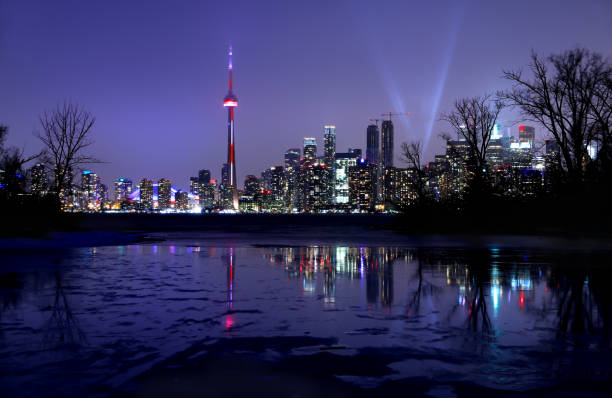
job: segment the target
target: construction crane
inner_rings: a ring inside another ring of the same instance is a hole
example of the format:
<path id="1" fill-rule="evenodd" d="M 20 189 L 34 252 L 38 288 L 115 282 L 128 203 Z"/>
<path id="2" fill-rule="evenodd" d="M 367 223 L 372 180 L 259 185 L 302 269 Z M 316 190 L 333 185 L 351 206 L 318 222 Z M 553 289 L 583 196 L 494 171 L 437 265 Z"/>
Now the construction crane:
<path id="1" fill-rule="evenodd" d="M 392 117 L 401 116 L 408 116 L 412 113 L 408 112 L 402 113 L 395 113 L 391 111 L 381 114 L 381 116 L 385 116 L 388 117 L 388 120 L 391 121 Z"/>

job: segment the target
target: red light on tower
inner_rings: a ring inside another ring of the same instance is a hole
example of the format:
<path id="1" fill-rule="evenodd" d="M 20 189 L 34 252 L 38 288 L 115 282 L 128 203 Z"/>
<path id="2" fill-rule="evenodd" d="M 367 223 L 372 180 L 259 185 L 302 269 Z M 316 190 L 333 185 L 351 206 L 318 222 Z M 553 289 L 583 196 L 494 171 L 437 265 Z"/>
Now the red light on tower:
<path id="1" fill-rule="evenodd" d="M 519 131 L 522 132 L 524 131 L 525 127 L 526 126 L 520 125 L 519 126 Z"/>

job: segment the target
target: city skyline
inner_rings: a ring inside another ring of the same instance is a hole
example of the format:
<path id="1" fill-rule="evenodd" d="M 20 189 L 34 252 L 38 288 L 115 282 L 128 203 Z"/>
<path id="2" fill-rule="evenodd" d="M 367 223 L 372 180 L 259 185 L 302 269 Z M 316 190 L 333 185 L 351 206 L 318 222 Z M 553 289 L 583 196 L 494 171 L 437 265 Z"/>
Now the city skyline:
<path id="1" fill-rule="evenodd" d="M 604 23 L 610 4 L 594 1 L 580 7 L 590 25 L 565 33 L 564 28 L 573 17 L 572 4 L 552 13 L 545 4 L 530 7 L 519 1 L 499 19 L 499 11 L 478 1 L 446 7 L 408 6 L 390 2 L 383 10 L 339 4 L 325 6 L 328 12 L 316 18 L 307 17 L 318 10 L 302 5 L 286 5 L 267 16 L 248 3 L 235 8 L 217 3 L 205 9 L 193 4 L 162 19 L 164 7 L 154 3 L 144 11 L 129 5 L 110 4 L 105 7 L 36 4 L 50 19 L 29 19 L 32 3 L 4 6 L 7 22 L 3 24 L 1 45 L 7 61 L 2 83 L 14 95 L 2 100 L 3 122 L 9 126 L 8 143 L 35 152 L 40 146 L 31 132 L 39 130 L 37 115 L 68 98 L 80 103 L 97 118 L 91 152 L 106 163 L 91 166 L 109 188 L 117 177 L 167 179 L 186 192 L 190 178 L 201 169 L 209 169 L 218 181 L 223 161 L 224 120 L 217 98 L 225 92 L 223 57 L 230 40 L 234 45 L 241 68 L 236 78 L 241 88 L 240 136 L 236 151 L 239 162 L 236 178 L 241 185 L 246 175 L 257 174 L 270 166 L 282 164 L 285 149 L 299 146 L 302 137 L 313 136 L 323 144 L 323 125 L 336 124 L 338 151 L 351 147 L 366 150 L 366 131 L 369 117 L 378 117 L 385 112 L 412 112 L 410 117 L 395 121 L 395 166 L 402 167 L 398 152 L 401 142 L 420 138 L 425 144 L 428 161 L 443 148 L 437 135 L 445 129 L 436 120 L 459 97 L 508 87 L 500 77 L 502 69 L 523 66 L 532 48 L 543 55 L 567 48 L 566 36 L 571 44 L 581 44 L 607 55 L 612 52 L 606 39 L 612 28 Z M 388 17 L 389 31 L 383 34 L 359 25 L 373 16 Z M 488 45 L 489 56 L 474 64 L 469 44 L 476 39 Z M 212 20 L 231 9 L 237 21 L 231 27 Z M 62 53 L 82 60 L 71 63 L 42 47 L 57 44 Z M 152 35 L 151 27 L 161 21 L 162 31 L 166 37 Z M 69 18 L 79 13 L 90 17 L 87 25 Z M 260 29 L 273 18 L 282 21 L 277 28 Z M 476 14 L 484 25 L 476 27 L 465 22 Z M 102 22 L 112 17 L 117 27 L 112 33 Z M 512 122 L 513 132 L 518 118 L 511 114 L 501 122 Z M 426 23 L 439 20 L 439 31 L 426 27 Z M 418 33 L 429 33 L 427 39 L 416 39 Z M 84 32 L 90 46 L 81 47 Z M 313 45 L 313 36 L 326 40 Z M 484 37 L 485 32 L 495 32 L 495 37 Z"/>

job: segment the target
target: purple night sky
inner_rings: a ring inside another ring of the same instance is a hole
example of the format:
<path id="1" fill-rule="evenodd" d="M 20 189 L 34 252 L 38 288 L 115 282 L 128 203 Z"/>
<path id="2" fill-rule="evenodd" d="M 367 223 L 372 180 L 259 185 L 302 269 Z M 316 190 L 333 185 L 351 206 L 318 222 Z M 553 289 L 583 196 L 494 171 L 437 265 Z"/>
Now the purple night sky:
<path id="1" fill-rule="evenodd" d="M 109 186 L 115 178 L 170 178 L 175 186 L 187 190 L 189 178 L 205 167 L 218 179 L 226 154 L 226 112 L 221 103 L 227 91 L 227 45 L 234 45 L 235 90 L 240 104 L 236 114 L 236 160 L 240 186 L 246 174 L 260 174 L 264 168 L 281 163 L 287 147 L 300 147 L 304 136 L 316 136 L 321 153 L 324 124 L 337 125 L 337 151 L 344 152 L 350 147 L 365 148 L 365 133 L 369 118 L 390 111 L 412 113 L 409 117 L 395 120 L 396 165 L 400 167 L 399 143 L 419 138 L 427 144 L 427 160 L 444 150 L 438 135 L 446 127 L 436 119 L 459 97 L 477 95 L 509 87 L 500 77 L 504 68 L 517 68 L 527 64 L 531 48 L 544 55 L 581 45 L 608 56 L 612 55 L 612 4 L 609 0 L 577 1 L 393 1 L 175 1 L 126 2 L 122 1 L 0 1 L 0 86 L 3 92 L 0 101 L 0 122 L 9 126 L 8 144 L 24 148 L 29 155 L 42 147 L 33 133 L 39 129 L 38 115 L 66 99 L 81 104 L 97 118 L 91 154 L 106 162 L 91 167 Z M 517 114 L 506 112 L 501 121 L 516 130 Z"/>

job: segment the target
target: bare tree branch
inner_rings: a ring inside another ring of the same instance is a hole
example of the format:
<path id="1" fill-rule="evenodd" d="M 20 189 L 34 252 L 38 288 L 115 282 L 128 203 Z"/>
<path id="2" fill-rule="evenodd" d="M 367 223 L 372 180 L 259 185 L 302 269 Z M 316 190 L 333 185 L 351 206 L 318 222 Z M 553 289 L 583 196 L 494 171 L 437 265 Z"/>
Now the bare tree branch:
<path id="1" fill-rule="evenodd" d="M 53 165 L 55 174 L 54 193 L 59 196 L 62 191 L 71 188 L 72 182 L 72 173 L 79 165 L 100 162 L 89 155 L 82 154 L 84 150 L 94 143 L 90 137 L 96 118 L 76 104 L 65 102 L 62 106 L 58 105 L 55 110 L 43 113 L 40 117 L 40 121 L 43 132 L 37 135 L 46 147 L 48 156 L 47 161 Z"/>

